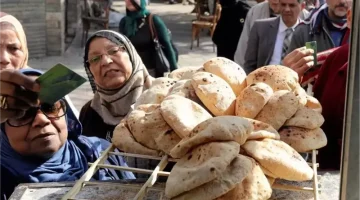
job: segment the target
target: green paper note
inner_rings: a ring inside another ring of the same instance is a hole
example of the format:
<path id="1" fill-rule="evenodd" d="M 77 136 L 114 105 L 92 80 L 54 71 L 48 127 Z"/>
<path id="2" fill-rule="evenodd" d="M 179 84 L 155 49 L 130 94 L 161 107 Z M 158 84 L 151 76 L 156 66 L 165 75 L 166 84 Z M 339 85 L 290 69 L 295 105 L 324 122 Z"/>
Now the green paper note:
<path id="1" fill-rule="evenodd" d="M 39 98 L 41 103 L 45 103 L 52 104 L 54 103 L 77 88 L 81 85 L 86 82 L 86 79 L 81 76 L 67 67 L 59 63 L 57 64 L 45 73 L 39 77 L 36 81 L 40 84 L 40 89 Z"/>

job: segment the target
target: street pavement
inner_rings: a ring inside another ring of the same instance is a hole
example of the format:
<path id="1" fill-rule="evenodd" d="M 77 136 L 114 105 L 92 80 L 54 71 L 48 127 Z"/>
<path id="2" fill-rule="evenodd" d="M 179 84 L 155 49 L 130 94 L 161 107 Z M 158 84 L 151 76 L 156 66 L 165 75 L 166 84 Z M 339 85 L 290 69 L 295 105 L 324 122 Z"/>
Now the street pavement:
<path id="1" fill-rule="evenodd" d="M 207 60 L 217 55 L 213 50 L 213 45 L 211 39 L 207 34 L 207 31 L 202 31 L 200 39 L 200 46 L 196 48 L 196 43 L 195 41 L 193 50 L 190 50 L 191 34 L 191 21 L 195 18 L 195 14 L 190 14 L 194 7 L 193 5 L 186 5 L 178 4 L 170 5 L 165 2 L 154 2 L 152 1 L 148 8 L 154 14 L 161 16 L 168 28 L 171 30 L 174 43 L 179 52 L 179 60 L 178 65 L 179 67 L 190 66 L 200 66 Z M 47 57 L 40 59 L 33 59 L 29 61 L 29 66 L 35 68 L 43 70 L 47 70 L 58 63 L 64 64 L 83 76 L 87 78 L 83 65 L 83 58 L 84 50 L 80 45 L 82 31 L 80 26 L 76 36 L 70 46 L 66 51 L 63 56 L 51 57 Z M 83 105 L 92 98 L 93 94 L 89 82 L 87 82 L 71 93 L 69 95 L 73 102 L 76 108 L 80 110 Z M 113 8 L 121 13 L 125 13 L 124 1 L 114 1 Z M 115 26 L 112 30 L 118 30 Z"/>

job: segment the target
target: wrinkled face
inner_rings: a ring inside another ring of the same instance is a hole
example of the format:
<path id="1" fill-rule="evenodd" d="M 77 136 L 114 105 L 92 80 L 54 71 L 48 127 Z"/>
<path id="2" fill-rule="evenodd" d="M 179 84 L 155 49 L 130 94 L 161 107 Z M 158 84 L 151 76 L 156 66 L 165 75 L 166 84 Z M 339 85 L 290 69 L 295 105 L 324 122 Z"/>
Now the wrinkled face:
<path id="1" fill-rule="evenodd" d="M 345 18 L 350 5 L 349 6 L 349 2 L 353 2 L 352 1 L 344 0 L 327 0 L 327 2 L 329 9 L 329 15 L 332 17 L 341 18 Z"/>
<path id="2" fill-rule="evenodd" d="M 125 4 L 126 8 L 130 11 L 136 11 L 136 9 L 132 3 L 131 4 L 131 0 L 125 0 Z"/>
<path id="3" fill-rule="evenodd" d="M 24 52 L 21 49 L 21 44 L 19 39 L 18 38 L 14 28 L 11 27 L 11 25 L 6 25 L 2 24 L 1 26 L 0 24 L 0 70 L 5 69 L 18 69 L 23 66 L 19 66 L 24 62 L 26 56 Z"/>
<path id="4" fill-rule="evenodd" d="M 22 155 L 27 155 L 43 157 L 48 158 L 55 153 L 63 146 L 67 139 L 68 133 L 66 121 L 62 107 L 59 101 L 51 107 L 45 109 L 48 116 L 54 116 L 54 112 L 57 116 L 61 116 L 63 117 L 49 119 L 42 111 L 38 110 L 34 112 L 27 112 L 24 117 L 14 120 L 8 121 L 5 125 L 5 131 L 10 143 L 11 147 L 17 152 Z M 10 125 L 18 125 L 27 124 L 22 126 L 16 127 Z M 25 121 L 29 121 L 31 123 L 26 124 Z"/>
<path id="5" fill-rule="evenodd" d="M 297 1 L 299 0 L 280 0 L 281 14 L 283 20 L 285 24 L 289 26 L 293 26 L 297 21 L 301 11 L 303 4 L 301 4 Z"/>
<path id="6" fill-rule="evenodd" d="M 89 68 L 94 78 L 95 83 L 102 88 L 110 90 L 119 88 L 128 80 L 132 73 L 132 64 L 129 55 L 123 46 L 119 46 L 109 40 L 105 38 L 98 37 L 98 38 L 93 39 L 89 47 L 88 60 L 89 64 Z"/>
<path id="7" fill-rule="evenodd" d="M 272 9 L 275 14 L 279 14 L 280 12 L 280 4 L 279 0 L 268 0 L 270 8 Z"/>

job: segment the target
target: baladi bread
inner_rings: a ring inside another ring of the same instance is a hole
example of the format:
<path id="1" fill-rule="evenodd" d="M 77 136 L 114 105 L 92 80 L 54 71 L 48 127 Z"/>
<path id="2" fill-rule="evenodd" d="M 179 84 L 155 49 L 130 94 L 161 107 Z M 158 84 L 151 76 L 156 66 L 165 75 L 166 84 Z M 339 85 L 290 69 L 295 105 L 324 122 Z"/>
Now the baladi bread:
<path id="1" fill-rule="evenodd" d="M 216 199 L 217 200 L 267 200 L 271 197 L 272 191 L 271 186 L 267 178 L 264 174 L 260 167 L 256 162 L 251 159 L 253 161 L 254 165 L 253 169 L 252 170 L 246 178 L 233 189 L 224 195 Z"/>
<path id="2" fill-rule="evenodd" d="M 327 145 L 327 138 L 325 134 L 322 129 L 318 128 L 310 130 L 311 129 L 307 129 L 295 127 L 284 127 L 279 131 L 282 142 L 283 141 L 299 152 L 307 152 L 315 149 L 319 149 Z"/>
<path id="3" fill-rule="evenodd" d="M 200 186 L 182 194 L 172 199 L 175 200 L 206 200 L 215 199 L 225 194 L 233 189 L 245 179 L 249 174 L 254 167 L 254 163 L 252 162 L 250 158 L 240 155 L 238 155 L 231 163 L 222 174 L 214 180 L 210 182 L 204 184 Z"/>
<path id="4" fill-rule="evenodd" d="M 270 98 L 268 102 L 256 117 L 255 119 L 259 121 L 261 121 L 270 125 L 277 130 L 279 130 L 284 124 L 284 123 L 294 115 L 298 109 L 300 105 L 298 100 L 293 92 L 288 91 L 284 90 L 279 90 L 281 91 L 274 92 L 274 93 Z"/>
<path id="5" fill-rule="evenodd" d="M 299 80 L 298 75 L 296 72 L 289 68 L 284 66 L 278 65 L 268 65 L 270 66 L 265 66 L 257 69 L 249 74 L 246 79 L 247 83 L 247 85 L 249 85 L 260 82 L 266 83 L 268 85 L 274 90 L 272 91 L 286 90 L 291 91 L 295 90 L 297 84 L 298 84 Z"/>
<path id="6" fill-rule="evenodd" d="M 183 67 L 179 68 L 171 72 L 168 77 L 173 79 L 178 80 L 182 79 L 185 73 L 188 73 L 187 77 L 188 76 L 190 75 L 191 76 L 186 79 L 191 79 L 192 75 L 197 72 L 200 68 L 203 68 L 201 67 Z"/>
<path id="7" fill-rule="evenodd" d="M 168 95 L 168 96 L 172 95 L 176 95 L 184 97 L 189 99 L 199 104 L 200 105 L 202 105 L 202 103 L 200 99 L 197 96 L 193 87 L 191 83 L 191 80 L 187 79 L 189 80 L 180 80 L 173 86 Z"/>
<path id="8" fill-rule="evenodd" d="M 312 109 L 301 106 L 295 114 L 295 115 L 285 122 L 284 126 L 292 126 L 304 128 L 309 129 L 313 129 L 321 127 L 324 122 L 324 119 L 322 115 L 318 112 Z"/>
<path id="9" fill-rule="evenodd" d="M 194 128 L 190 133 L 188 137 L 182 139 L 171 151 L 170 155 L 175 158 L 179 158 L 183 156 L 196 146 L 210 142 L 221 141 L 234 141 L 240 144 L 240 145 L 244 144 L 250 134 L 253 130 L 253 127 L 249 121 L 243 118 L 235 116 L 219 116 L 207 120 L 201 123 Z"/>
<path id="10" fill-rule="evenodd" d="M 242 67 L 240 66 L 236 63 L 226 58 L 222 57 L 217 57 L 211 59 L 204 63 L 204 67 L 205 71 L 214 74 L 218 76 L 227 82 L 231 87 L 236 96 L 238 96 L 242 90 L 246 87 L 246 74 Z"/>
<path id="11" fill-rule="evenodd" d="M 219 77 L 210 73 L 206 72 L 197 72 L 193 77 L 191 83 L 194 88 L 197 95 L 206 107 L 211 111 L 213 115 L 217 116 L 228 115 L 234 115 L 235 111 L 235 101 L 236 97 L 229 84 Z"/>
<path id="12" fill-rule="evenodd" d="M 309 95 L 307 95 L 306 98 L 307 98 L 307 102 L 305 106 L 306 107 L 314 110 L 320 113 L 322 113 L 322 107 L 319 101 L 315 98 Z"/>
<path id="13" fill-rule="evenodd" d="M 142 93 L 135 103 L 134 106 L 135 110 L 139 105 L 148 104 L 160 104 L 167 95 L 169 94 L 170 90 L 176 82 L 175 80 L 170 80 L 172 79 L 162 77 L 157 79 L 153 80 L 153 84 L 155 81 L 155 85 L 153 85 L 148 89 Z"/>
<path id="14" fill-rule="evenodd" d="M 190 133 L 197 125 L 206 120 L 213 117 L 203 108 L 195 102 L 183 97 L 176 95 L 171 95 L 164 99 L 164 100 L 161 104 L 160 108 L 162 116 L 165 120 L 179 136 L 181 138 L 187 137 Z"/>
<path id="15" fill-rule="evenodd" d="M 169 85 L 174 85 L 177 81 L 174 79 L 166 77 L 160 77 L 158 78 L 157 78 L 153 80 L 152 79 L 152 84 L 150 88 L 153 87 L 158 86 L 163 87 L 165 84 L 165 86 L 171 84 Z"/>
<path id="16" fill-rule="evenodd" d="M 275 178 L 266 176 L 266 178 L 267 178 L 270 185 L 271 187 L 273 185 L 276 179 Z"/>
<path id="17" fill-rule="evenodd" d="M 181 140 L 181 138 L 172 130 L 170 130 L 166 132 L 163 132 L 156 137 L 155 140 L 157 146 L 159 150 L 161 150 L 167 154 L 169 155 L 172 148 L 173 149 Z"/>
<path id="18" fill-rule="evenodd" d="M 188 71 L 184 73 L 180 80 L 187 80 L 192 79 L 193 75 L 198 72 L 205 72 L 205 69 L 203 67 L 199 67 L 195 72 L 193 71 Z"/>
<path id="19" fill-rule="evenodd" d="M 272 95 L 273 91 L 271 87 L 264 83 L 258 83 L 247 86 L 236 99 L 235 114 L 238 116 L 249 118 L 255 118 L 268 101 Z"/>
<path id="20" fill-rule="evenodd" d="M 246 118 L 249 122 L 253 124 L 254 129 L 251 133 L 247 139 L 248 140 L 255 140 L 268 138 L 273 139 L 279 140 L 280 138 L 280 136 L 278 132 L 270 125 L 263 122 L 252 119 Z"/>
<path id="21" fill-rule="evenodd" d="M 248 141 L 242 146 L 248 154 L 258 162 L 259 162 L 261 166 L 270 172 L 275 176 L 277 176 L 273 178 L 279 178 L 287 180 L 296 181 L 304 181 L 312 179 L 313 175 L 313 171 L 299 153 L 287 144 L 282 141 L 269 139 L 265 139 L 260 141 L 252 140 Z"/>
<path id="22" fill-rule="evenodd" d="M 119 125 L 116 126 L 113 133 L 112 142 L 116 147 L 122 151 L 129 153 L 139 154 L 155 156 L 159 156 L 160 152 L 156 150 L 150 149 L 137 142 L 126 126 L 125 120 L 122 120 Z"/>
<path id="23" fill-rule="evenodd" d="M 172 198 L 179 195 L 183 193 L 191 190 L 215 179 L 222 175 L 230 164 L 238 154 L 240 146 L 238 143 L 231 141 L 229 142 L 214 142 L 205 144 L 200 146 L 196 148 L 178 161 L 174 166 L 170 174 L 166 183 L 165 193 L 168 198 Z"/>
<path id="24" fill-rule="evenodd" d="M 296 88 L 295 88 L 294 92 L 297 98 L 299 99 L 299 103 L 304 106 L 306 105 L 307 101 L 307 92 L 302 88 L 300 84 L 297 84 Z"/>
<path id="25" fill-rule="evenodd" d="M 136 109 L 131 112 L 127 118 L 127 124 L 130 131 L 133 135 L 136 140 L 143 145 L 151 149 L 157 150 L 158 148 L 156 144 L 155 139 L 159 134 L 162 134 L 172 130 L 171 128 L 162 117 L 159 104 L 144 104 L 146 105 L 141 105 Z"/>

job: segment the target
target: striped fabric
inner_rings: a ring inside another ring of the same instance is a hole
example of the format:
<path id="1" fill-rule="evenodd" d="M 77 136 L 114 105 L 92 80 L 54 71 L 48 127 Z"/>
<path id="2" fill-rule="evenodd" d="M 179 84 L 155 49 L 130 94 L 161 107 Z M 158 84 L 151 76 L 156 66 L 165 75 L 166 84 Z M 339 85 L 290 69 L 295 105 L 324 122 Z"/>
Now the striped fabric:
<path id="1" fill-rule="evenodd" d="M 286 32 L 285 37 L 283 43 L 282 51 L 281 60 L 283 60 L 283 59 L 286 55 L 286 53 L 289 47 L 291 42 L 291 38 L 293 31 L 293 29 L 291 28 L 287 28 L 285 32 Z"/>

